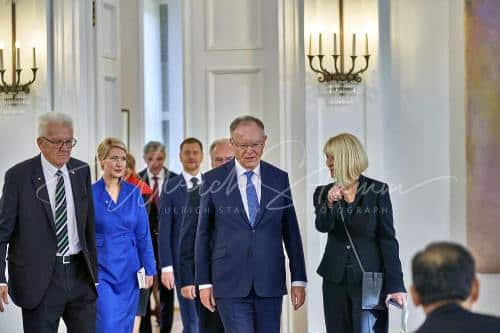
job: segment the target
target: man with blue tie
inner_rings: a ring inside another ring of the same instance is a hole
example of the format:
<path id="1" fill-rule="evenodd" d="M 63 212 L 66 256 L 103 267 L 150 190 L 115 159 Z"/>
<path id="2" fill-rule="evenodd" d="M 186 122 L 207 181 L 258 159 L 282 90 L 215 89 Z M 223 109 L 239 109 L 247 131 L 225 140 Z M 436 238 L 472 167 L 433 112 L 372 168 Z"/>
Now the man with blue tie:
<path id="1" fill-rule="evenodd" d="M 305 300 L 306 273 L 302 243 L 287 173 L 261 160 L 266 140 L 265 130 L 262 121 L 252 116 L 245 116 L 234 119 L 230 126 L 231 142 L 235 149 L 235 159 L 219 168 L 214 169 L 204 174 L 199 220 L 195 244 L 195 259 L 196 281 L 200 287 L 200 298 L 203 305 L 212 311 L 217 307 L 227 333 L 280 333 L 280 321 L 283 295 L 287 293 L 283 243 L 289 258 L 291 278 L 291 300 L 296 310 L 302 306 Z"/>
<path id="2" fill-rule="evenodd" d="M 183 326 L 183 333 L 198 333 L 199 324 L 195 301 L 183 298 L 181 295 L 179 283 L 176 282 L 180 280 L 179 257 L 179 250 L 180 232 L 187 203 L 188 190 L 199 185 L 202 180 L 200 171 L 200 167 L 203 157 L 203 147 L 201 142 L 195 138 L 187 138 L 180 144 L 180 160 L 183 166 L 183 170 L 180 175 L 169 180 L 163 189 L 160 197 L 159 232 L 159 255 L 162 269 L 161 278 L 162 284 L 168 289 L 176 288 L 181 314 Z"/>

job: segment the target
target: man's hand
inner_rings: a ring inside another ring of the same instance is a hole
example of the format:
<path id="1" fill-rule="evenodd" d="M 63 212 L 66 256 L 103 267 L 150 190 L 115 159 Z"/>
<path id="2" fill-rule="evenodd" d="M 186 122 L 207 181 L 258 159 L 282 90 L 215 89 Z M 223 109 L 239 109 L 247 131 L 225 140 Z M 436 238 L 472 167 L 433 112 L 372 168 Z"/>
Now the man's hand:
<path id="1" fill-rule="evenodd" d="M 0 286 L 0 312 L 4 312 L 4 304 L 8 304 L 8 287 L 6 286 Z"/>
<path id="2" fill-rule="evenodd" d="M 148 288 L 152 287 L 154 280 L 153 276 L 145 276 L 146 289 L 147 288 Z"/>
<path id="3" fill-rule="evenodd" d="M 193 300 L 196 298 L 196 289 L 194 285 L 188 285 L 181 288 L 181 294 L 184 298 L 188 299 Z"/>
<path id="4" fill-rule="evenodd" d="M 306 295 L 305 291 L 305 287 L 297 286 L 292 286 L 291 289 L 291 300 L 295 311 L 297 310 L 304 304 Z"/>
<path id="5" fill-rule="evenodd" d="M 161 277 L 161 281 L 164 286 L 169 290 L 171 290 L 173 289 L 175 285 L 174 280 L 174 273 L 172 272 L 162 272 Z"/>
<path id="6" fill-rule="evenodd" d="M 201 302 L 209 311 L 214 312 L 216 304 L 215 301 L 213 294 L 213 288 L 207 288 L 203 289 L 200 289 L 200 298 Z"/>

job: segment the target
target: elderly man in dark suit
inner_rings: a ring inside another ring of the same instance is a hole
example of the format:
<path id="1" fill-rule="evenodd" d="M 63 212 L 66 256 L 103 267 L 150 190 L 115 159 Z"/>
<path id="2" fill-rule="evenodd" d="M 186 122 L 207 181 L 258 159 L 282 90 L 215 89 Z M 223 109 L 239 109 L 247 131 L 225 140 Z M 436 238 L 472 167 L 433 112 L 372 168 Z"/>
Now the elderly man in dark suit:
<path id="1" fill-rule="evenodd" d="M 266 140 L 264 126 L 261 120 L 251 116 L 245 116 L 234 119 L 230 126 L 231 142 L 235 150 L 235 159 L 206 173 L 204 178 L 195 245 L 195 267 L 196 281 L 199 285 L 201 302 L 207 308 L 213 312 L 216 305 L 227 333 L 280 333 L 280 320 L 283 295 L 287 293 L 284 250 L 283 244 L 289 257 L 291 277 L 291 299 L 295 309 L 301 307 L 305 300 L 306 274 L 301 236 L 291 194 L 291 190 L 287 173 L 268 163 L 261 160 Z"/>
<path id="2" fill-rule="evenodd" d="M 199 333 L 224 333 L 223 324 L 217 311 L 211 312 L 201 304 L 197 295 L 199 292 L 195 286 L 195 266 L 194 262 L 195 240 L 201 196 L 200 195 L 200 185 L 188 191 L 187 208 L 182 222 L 179 245 L 179 279 L 178 283 L 181 288 L 181 293 L 183 297 L 191 300 L 195 299 L 199 316 Z M 229 139 L 217 139 L 211 144 L 210 149 L 211 164 L 212 168 L 216 168 L 230 161 L 234 158 L 234 149 L 230 143 Z"/>
<path id="3" fill-rule="evenodd" d="M 430 244 L 413 258 L 412 263 L 413 286 L 411 292 L 415 305 L 422 305 L 427 317 L 424 323 L 415 333 L 439 333 L 448 332 L 459 333 L 482 332 L 500 332 L 500 318 L 471 312 L 472 305 L 477 301 L 479 294 L 479 282 L 475 274 L 475 262 L 469 251 L 459 244 L 444 242 Z"/>
<path id="4" fill-rule="evenodd" d="M 38 144 L 41 154 L 16 165 L 6 172 L 0 208 L 0 311 L 3 311 L 3 303 L 7 303 L 7 293 L 15 303 L 22 308 L 24 332 L 41 333 L 57 333 L 60 317 L 64 320 L 69 332 L 95 333 L 96 320 L 95 303 L 97 296 L 95 285 L 98 281 L 97 272 L 94 218 L 90 168 L 87 164 L 71 157 L 71 152 L 76 143 L 74 137 L 71 117 L 60 113 L 46 113 L 40 117 Z M 9 279 L 7 288 L 5 273 L 7 244 Z"/>

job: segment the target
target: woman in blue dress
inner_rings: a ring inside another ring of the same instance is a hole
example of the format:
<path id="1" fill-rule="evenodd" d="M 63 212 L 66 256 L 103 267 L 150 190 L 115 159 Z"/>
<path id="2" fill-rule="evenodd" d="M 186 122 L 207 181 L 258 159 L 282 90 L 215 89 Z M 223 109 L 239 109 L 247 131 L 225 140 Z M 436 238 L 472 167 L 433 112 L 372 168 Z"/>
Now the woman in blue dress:
<path id="1" fill-rule="evenodd" d="M 126 161 L 126 147 L 119 139 L 107 138 L 99 145 L 97 155 L 104 176 L 93 185 L 93 195 L 96 218 L 96 242 L 98 258 L 99 282 L 97 286 L 98 295 L 97 306 L 97 333 L 131 333 L 138 305 L 139 291 L 137 272 L 143 266 L 146 274 L 146 285 L 148 289 L 152 284 L 156 269 L 149 227 L 148 219 L 141 194 L 137 187 L 122 180 L 125 171 Z"/>

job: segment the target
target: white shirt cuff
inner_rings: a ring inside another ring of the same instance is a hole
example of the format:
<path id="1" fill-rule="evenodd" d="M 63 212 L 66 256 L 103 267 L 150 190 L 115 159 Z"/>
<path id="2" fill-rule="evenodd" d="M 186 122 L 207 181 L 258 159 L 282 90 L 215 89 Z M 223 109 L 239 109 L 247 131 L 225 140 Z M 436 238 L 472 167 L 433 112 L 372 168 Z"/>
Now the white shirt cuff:
<path id="1" fill-rule="evenodd" d="M 202 290 L 200 289 L 205 289 L 212 288 L 213 285 L 211 284 L 202 284 L 204 285 L 199 285 L 199 289 Z"/>
<path id="2" fill-rule="evenodd" d="M 173 272 L 173 266 L 165 266 L 167 267 L 162 267 L 162 273 L 165 272 Z"/>
<path id="3" fill-rule="evenodd" d="M 307 286 L 307 282 L 303 281 L 292 281 L 291 286 L 296 287 L 294 286 L 303 287 L 305 288 Z"/>
<path id="4" fill-rule="evenodd" d="M 0 283 L 0 286 L 9 286 L 5 283 Z"/>

